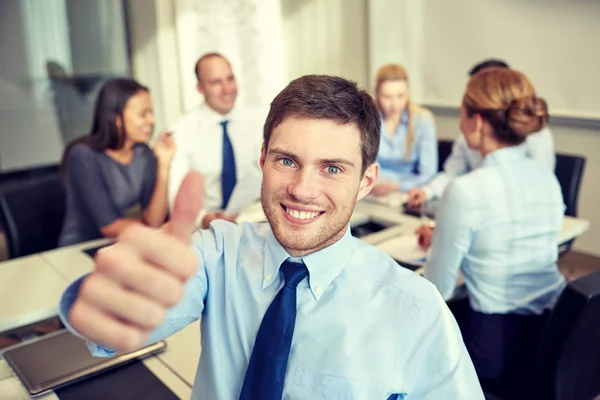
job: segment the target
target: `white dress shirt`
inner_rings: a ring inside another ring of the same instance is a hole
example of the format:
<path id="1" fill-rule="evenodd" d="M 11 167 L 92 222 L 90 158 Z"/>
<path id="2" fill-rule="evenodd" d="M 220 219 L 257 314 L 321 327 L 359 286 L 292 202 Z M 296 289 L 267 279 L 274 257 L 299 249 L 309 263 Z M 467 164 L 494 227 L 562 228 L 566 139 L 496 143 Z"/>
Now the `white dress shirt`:
<path id="1" fill-rule="evenodd" d="M 429 255 L 424 270 L 424 276 L 436 285 L 444 298 L 448 299 L 454 292 L 459 268 L 469 293 L 469 300 L 473 310 L 485 313 L 541 314 L 546 308 L 552 308 L 564 286 L 565 282 L 557 267 L 557 238 L 562 228 L 564 208 L 561 189 L 555 175 L 526 156 L 525 146 L 515 146 L 494 151 L 486 156 L 482 166 L 475 171 L 455 179 L 449 184 L 442 197 L 436 215 L 436 226 Z"/>
<path id="2" fill-rule="evenodd" d="M 481 154 L 476 150 L 469 148 L 463 135 L 461 133 L 454 142 L 452 151 L 448 158 L 444 164 L 444 171 L 437 174 L 429 184 L 423 187 L 429 199 L 441 198 L 445 188 L 452 179 L 479 168 L 483 162 Z M 528 136 L 523 146 L 526 150 L 526 154 L 542 166 L 552 172 L 554 172 L 556 157 L 555 158 L 554 143 L 552 134 L 549 128 L 545 128 L 540 131 Z"/>
<path id="3" fill-rule="evenodd" d="M 204 175 L 205 183 L 205 191 L 204 210 L 209 211 L 220 210 L 222 203 L 221 179 L 222 167 L 223 133 L 222 121 L 228 120 L 227 131 L 233 148 L 236 167 L 236 177 L 237 183 L 249 174 L 260 174 L 259 161 L 262 142 L 262 129 L 266 115 L 262 109 L 244 110 L 234 109 L 226 116 L 219 114 L 203 103 L 197 110 L 183 116 L 174 122 L 170 128 L 177 146 L 176 152 L 171 165 L 169 184 L 169 203 L 171 208 L 180 185 L 186 174 L 191 171 L 199 171 Z"/>

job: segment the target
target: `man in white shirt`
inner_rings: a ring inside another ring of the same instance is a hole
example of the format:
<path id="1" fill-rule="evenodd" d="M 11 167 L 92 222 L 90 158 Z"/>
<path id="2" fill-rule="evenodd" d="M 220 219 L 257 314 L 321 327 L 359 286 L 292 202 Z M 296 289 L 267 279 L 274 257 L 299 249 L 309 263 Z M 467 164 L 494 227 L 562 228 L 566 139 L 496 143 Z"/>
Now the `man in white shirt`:
<path id="1" fill-rule="evenodd" d="M 444 164 L 444 170 L 440 172 L 424 187 L 410 189 L 408 196 L 408 204 L 412 207 L 418 207 L 422 202 L 441 198 L 445 188 L 452 179 L 465 174 L 480 167 L 483 163 L 483 158 L 480 153 L 468 147 L 462 133 L 455 140 L 450 154 Z M 554 172 L 555 162 L 554 142 L 551 131 L 546 127 L 539 132 L 529 135 L 523 145 L 527 155 L 539 164 Z M 474 66 L 469 72 L 469 77 L 487 68 L 493 67 L 510 68 L 508 64 L 502 60 L 488 59 Z"/>
<path id="2" fill-rule="evenodd" d="M 223 213 L 235 184 L 250 174 L 260 174 L 258 159 L 260 155 L 263 115 L 259 112 L 250 113 L 246 110 L 241 110 L 234 106 L 237 95 L 237 84 L 229 61 L 217 53 L 208 53 L 199 58 L 195 67 L 195 72 L 198 79 L 197 91 L 204 96 L 204 104 L 188 114 L 181 117 L 172 124 L 171 130 L 177 145 L 177 152 L 172 160 L 169 184 L 169 203 L 172 209 L 175 196 L 184 176 L 191 171 L 199 171 L 204 175 L 206 196 L 204 202 L 206 208 L 198 214 L 197 225 L 206 229 L 212 220 L 219 219 L 234 220 L 236 216 Z"/>

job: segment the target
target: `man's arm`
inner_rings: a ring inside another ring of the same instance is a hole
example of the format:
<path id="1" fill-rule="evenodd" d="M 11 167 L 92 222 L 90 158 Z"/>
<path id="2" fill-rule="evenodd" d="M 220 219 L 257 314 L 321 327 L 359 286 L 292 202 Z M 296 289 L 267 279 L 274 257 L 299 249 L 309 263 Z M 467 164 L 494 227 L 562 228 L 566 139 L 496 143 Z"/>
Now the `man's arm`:
<path id="1" fill-rule="evenodd" d="M 176 313 L 180 312 L 188 316 L 196 311 L 198 317 L 202 309 L 207 286 L 202 267 L 198 275 L 198 265 L 204 266 L 202 254 L 196 254 L 190 244 L 192 234 L 195 230 L 195 220 L 204 198 L 204 183 L 201 174 L 189 173 L 184 180 L 175 201 L 171 221 L 162 229 L 134 226 L 124 231 L 119 237 L 117 243 L 97 253 L 93 272 L 80 281 L 80 285 L 73 285 L 61 301 L 62 316 L 72 329 L 89 341 L 99 344 L 105 349 L 128 352 L 138 348 L 148 341 L 177 330 L 189 323 L 184 317 L 179 323 L 170 326 L 167 311 L 185 300 L 183 308 L 175 307 Z M 200 282 L 186 284 L 187 279 L 200 277 Z M 158 326 L 165 330 L 158 335 Z M 161 326 L 165 320 L 167 325 Z"/>
<path id="2" fill-rule="evenodd" d="M 555 153 L 553 136 L 549 128 L 544 128 L 544 129 L 527 137 L 526 144 L 527 152 L 532 159 L 545 168 L 548 168 L 553 174 L 555 169 L 556 157 Z"/>
<path id="3" fill-rule="evenodd" d="M 444 164 L 444 171 L 440 172 L 429 184 L 423 187 L 428 199 L 433 199 L 440 198 L 449 182 L 454 178 L 463 175 L 469 171 L 469 163 L 467 155 L 468 147 L 463 135 L 461 133 L 455 140 L 450 154 Z"/>
<path id="4" fill-rule="evenodd" d="M 435 297 L 430 304 L 422 308 L 420 317 L 425 321 L 425 325 L 420 327 L 419 333 L 415 339 L 415 348 L 422 349 L 418 354 L 415 350 L 412 355 L 416 362 L 410 366 L 415 369 L 412 373 L 413 381 L 412 389 L 408 394 L 409 398 L 429 400 L 446 399 L 483 400 L 484 396 L 474 367 L 463 341 L 458 327 L 455 320 L 447 306 L 438 294 L 434 293 Z"/>

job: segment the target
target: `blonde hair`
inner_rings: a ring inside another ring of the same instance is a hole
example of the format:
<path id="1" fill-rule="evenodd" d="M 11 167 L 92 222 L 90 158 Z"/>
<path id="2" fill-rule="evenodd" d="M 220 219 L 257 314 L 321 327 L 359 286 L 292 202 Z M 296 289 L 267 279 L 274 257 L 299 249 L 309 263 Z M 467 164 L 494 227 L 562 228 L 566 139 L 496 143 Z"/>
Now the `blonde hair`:
<path id="1" fill-rule="evenodd" d="M 529 79 L 521 72 L 505 68 L 490 68 L 473 75 L 469 80 L 466 91 L 463 97 L 463 104 L 468 116 L 478 114 L 492 126 L 495 138 L 502 143 L 512 145 L 521 144 L 529 134 L 539 131 L 547 124 L 549 117 L 546 101 L 542 98 L 536 96 L 535 90 Z"/>
<path id="2" fill-rule="evenodd" d="M 405 157 L 406 160 L 410 160 L 410 156 L 412 151 L 412 147 L 414 142 L 414 133 L 415 117 L 418 115 L 433 120 L 433 114 L 428 110 L 412 103 L 409 96 L 406 108 L 408 120 L 408 126 L 406 138 Z M 381 111 L 378 94 L 382 84 L 389 81 L 405 81 L 409 84 L 408 76 L 404 67 L 399 64 L 388 64 L 381 67 L 378 72 L 376 79 L 376 104 L 380 111 Z"/>

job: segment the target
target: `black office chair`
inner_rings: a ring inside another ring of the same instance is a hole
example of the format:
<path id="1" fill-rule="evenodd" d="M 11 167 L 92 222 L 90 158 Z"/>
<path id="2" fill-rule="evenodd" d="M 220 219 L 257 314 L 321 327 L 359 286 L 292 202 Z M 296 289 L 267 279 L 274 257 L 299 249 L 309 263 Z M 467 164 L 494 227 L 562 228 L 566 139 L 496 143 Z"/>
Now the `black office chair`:
<path id="1" fill-rule="evenodd" d="M 560 184 L 562 190 L 563 198 L 566 208 L 565 215 L 575 217 L 577 216 L 578 197 L 586 161 L 584 157 L 566 154 L 556 154 L 556 159 L 555 174 Z M 559 257 L 563 256 L 571 250 L 574 240 L 573 239 L 559 246 Z"/>
<path id="2" fill-rule="evenodd" d="M 453 141 L 444 139 L 438 139 L 438 172 L 443 171 L 444 164 L 446 160 L 452 152 Z"/>
<path id="3" fill-rule="evenodd" d="M 529 381 L 534 387 L 535 395 L 530 398 L 549 400 L 591 400 L 600 394 L 600 318 L 600 270 L 571 282 L 566 286 L 549 318 L 541 338 L 538 352 L 536 369 L 530 373 Z M 507 400 L 514 397 L 485 392 L 486 400 Z M 506 388 L 513 394 L 521 393 L 522 388 Z"/>
<path id="4" fill-rule="evenodd" d="M 8 187 L 17 186 L 23 182 L 46 177 L 59 175 L 60 171 L 60 165 L 55 163 L 30 168 L 0 172 L 0 190 L 4 189 Z"/>
<path id="5" fill-rule="evenodd" d="M 550 317 L 541 341 L 538 362 L 539 376 L 542 390 L 540 398 L 562 400 L 577 400 L 581 399 L 590 400 L 600 393 L 600 270 L 569 283 L 561 295 Z"/>
<path id="6" fill-rule="evenodd" d="M 0 190 L 0 224 L 3 228 L 6 236 L 9 258 L 15 258 L 56 248 L 65 212 L 65 190 L 59 174 L 20 183 Z"/>

